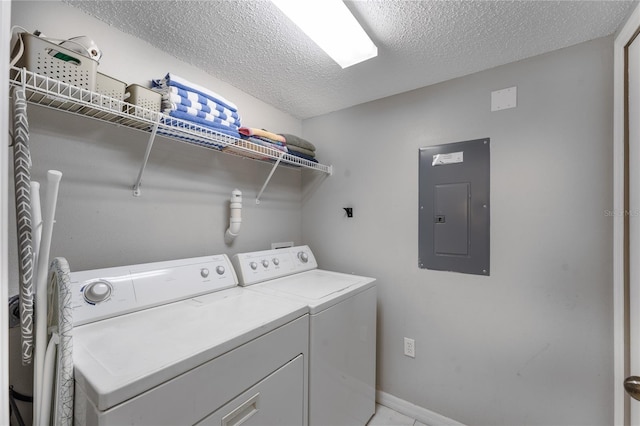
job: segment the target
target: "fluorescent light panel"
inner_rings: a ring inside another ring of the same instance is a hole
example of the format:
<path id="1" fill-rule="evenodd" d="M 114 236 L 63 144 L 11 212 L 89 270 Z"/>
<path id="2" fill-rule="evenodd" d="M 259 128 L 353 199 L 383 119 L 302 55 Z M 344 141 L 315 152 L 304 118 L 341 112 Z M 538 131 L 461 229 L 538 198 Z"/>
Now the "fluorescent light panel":
<path id="1" fill-rule="evenodd" d="M 348 67 L 377 56 L 377 48 L 345 5 L 342 0 L 271 0 L 275 5 L 335 61 L 343 68 Z"/>

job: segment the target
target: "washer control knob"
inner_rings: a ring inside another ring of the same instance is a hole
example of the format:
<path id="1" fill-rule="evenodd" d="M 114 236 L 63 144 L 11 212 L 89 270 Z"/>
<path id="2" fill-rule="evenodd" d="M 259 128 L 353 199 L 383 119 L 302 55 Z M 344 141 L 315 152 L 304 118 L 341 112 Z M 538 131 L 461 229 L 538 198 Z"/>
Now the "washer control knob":
<path id="1" fill-rule="evenodd" d="M 308 261 L 308 254 L 302 251 L 298 253 L 298 257 L 303 263 L 307 263 Z"/>
<path id="2" fill-rule="evenodd" d="M 97 304 L 106 300 L 111 296 L 112 292 L 112 285 L 108 281 L 100 280 L 89 283 L 85 286 L 83 292 L 83 296 L 86 302 L 92 304 Z"/>
<path id="3" fill-rule="evenodd" d="M 201 277 L 206 278 L 209 276 L 210 272 L 208 268 L 202 268 L 200 272 Z"/>
<path id="4" fill-rule="evenodd" d="M 272 262 L 275 266 L 278 266 L 280 262 L 278 258 L 274 258 L 273 257 Z"/>
<path id="5" fill-rule="evenodd" d="M 266 259 L 265 258 L 262 262 L 263 267 L 266 268 L 269 266 L 269 261 Z"/>
<path id="6" fill-rule="evenodd" d="M 256 262 L 251 262 L 250 265 L 249 265 L 252 270 L 256 270 L 258 266 Z"/>
<path id="7" fill-rule="evenodd" d="M 220 265 L 216 267 L 216 271 L 218 275 L 223 275 L 225 273 L 225 269 L 224 266 Z"/>

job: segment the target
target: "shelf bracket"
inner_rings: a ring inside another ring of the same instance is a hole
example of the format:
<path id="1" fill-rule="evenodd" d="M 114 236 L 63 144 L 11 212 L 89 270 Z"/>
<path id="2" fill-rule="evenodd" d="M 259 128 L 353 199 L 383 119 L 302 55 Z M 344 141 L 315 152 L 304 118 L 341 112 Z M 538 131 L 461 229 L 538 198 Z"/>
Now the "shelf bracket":
<path id="1" fill-rule="evenodd" d="M 147 164 L 150 154 L 155 138 L 159 125 L 162 115 L 159 113 L 157 119 L 150 134 L 146 150 L 142 165 L 138 175 L 136 184 L 133 187 L 133 195 L 138 198 L 141 194 L 140 188 L 143 174 Z"/>
<path id="2" fill-rule="evenodd" d="M 273 166 L 266 180 L 258 194 L 256 198 L 256 204 L 260 204 L 260 198 L 269 182 L 271 179 L 275 171 L 279 165 L 285 153 L 283 152 L 282 152 Z"/>

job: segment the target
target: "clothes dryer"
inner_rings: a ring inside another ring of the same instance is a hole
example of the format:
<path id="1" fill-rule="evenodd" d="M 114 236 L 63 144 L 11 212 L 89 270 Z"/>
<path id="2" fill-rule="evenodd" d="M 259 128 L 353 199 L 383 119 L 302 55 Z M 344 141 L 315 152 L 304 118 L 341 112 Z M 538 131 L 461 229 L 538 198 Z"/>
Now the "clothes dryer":
<path id="1" fill-rule="evenodd" d="M 315 258 L 308 245 L 281 249 L 235 254 L 232 259 L 241 286 L 261 294 L 304 303 L 309 307 L 310 320 L 309 383 L 309 425 L 314 426 L 343 426 L 365 425 L 375 412 L 376 332 L 376 287 L 374 278 L 341 273 L 319 269 Z"/>
<path id="2" fill-rule="evenodd" d="M 237 278 L 227 255 L 220 255 L 70 273 L 73 291 L 75 402 L 73 422 L 77 425 L 266 425 L 307 425 L 308 307 L 302 303 L 248 291 L 237 286 Z"/>

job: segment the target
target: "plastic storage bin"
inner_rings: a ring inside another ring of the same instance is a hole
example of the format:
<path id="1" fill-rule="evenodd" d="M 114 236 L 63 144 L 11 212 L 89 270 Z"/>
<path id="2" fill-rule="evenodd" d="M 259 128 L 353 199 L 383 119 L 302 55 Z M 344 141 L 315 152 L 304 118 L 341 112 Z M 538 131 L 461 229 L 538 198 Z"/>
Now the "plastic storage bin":
<path id="1" fill-rule="evenodd" d="M 140 108 L 138 108 L 125 105 L 125 112 L 147 119 L 153 119 L 153 114 L 146 110 L 160 113 L 161 107 L 162 95 L 158 92 L 149 89 L 137 84 L 132 84 L 126 87 L 126 93 L 125 97 L 127 102 Z"/>
<path id="2" fill-rule="evenodd" d="M 114 99 L 118 101 L 122 101 L 124 100 L 127 84 L 124 82 L 99 72 L 97 72 L 96 79 L 96 85 L 95 92 L 100 95 L 105 95 L 103 96 L 95 96 L 92 101 L 94 103 L 98 103 L 105 107 L 116 110 L 121 110 L 121 102 L 114 102 Z"/>
<path id="3" fill-rule="evenodd" d="M 82 55 L 29 33 L 24 32 L 20 34 L 24 48 L 22 55 L 17 63 L 17 67 L 23 67 L 30 71 L 77 87 L 94 91 L 96 87 L 97 61 Z"/>

